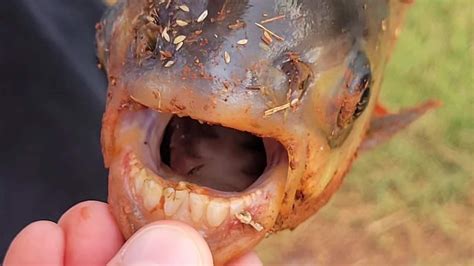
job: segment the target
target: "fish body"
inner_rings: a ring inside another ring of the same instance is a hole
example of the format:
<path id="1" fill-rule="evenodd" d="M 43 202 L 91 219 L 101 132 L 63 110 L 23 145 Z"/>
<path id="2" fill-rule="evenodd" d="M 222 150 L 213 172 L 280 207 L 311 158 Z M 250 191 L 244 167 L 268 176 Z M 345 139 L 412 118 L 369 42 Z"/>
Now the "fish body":
<path id="1" fill-rule="evenodd" d="M 107 105 L 103 120 L 102 143 L 105 162 L 109 170 L 109 203 L 124 235 L 128 238 L 141 227 L 156 220 L 175 219 L 190 224 L 204 236 L 212 251 L 217 264 L 221 264 L 253 248 L 264 237 L 273 232 L 294 228 L 321 208 L 337 189 L 361 146 L 367 148 L 387 138 L 436 104 L 429 105 L 389 117 L 399 123 L 391 128 L 386 115 L 375 112 L 385 67 L 399 33 L 403 18 L 410 1 L 392 0 L 199 0 L 168 1 L 150 0 L 123 0 L 112 6 L 97 27 L 98 57 L 107 74 L 109 82 Z"/>

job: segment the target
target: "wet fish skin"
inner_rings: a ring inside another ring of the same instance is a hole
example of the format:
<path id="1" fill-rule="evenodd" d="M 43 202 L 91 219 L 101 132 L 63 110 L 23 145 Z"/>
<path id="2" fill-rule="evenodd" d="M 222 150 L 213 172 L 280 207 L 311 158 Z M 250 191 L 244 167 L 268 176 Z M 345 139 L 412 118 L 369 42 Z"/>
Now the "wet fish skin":
<path id="1" fill-rule="evenodd" d="M 144 107 L 193 118 L 276 139 L 284 145 L 289 155 L 289 170 L 284 192 L 275 217 L 259 217 L 263 220 L 273 220 L 273 226 L 256 235 L 248 244 L 231 245 L 233 239 L 220 243 L 207 239 L 220 263 L 252 248 L 267 233 L 295 227 L 314 213 L 327 202 L 340 185 L 369 129 L 380 90 L 383 73 L 400 30 L 404 15 L 409 3 L 397 0 L 308 0 L 290 1 L 234 0 L 184 1 L 191 12 L 159 12 L 161 21 L 150 22 L 144 15 L 148 2 L 144 0 L 122 0 L 111 8 L 98 25 L 97 41 L 99 58 L 107 73 L 109 81 L 109 95 L 103 121 L 102 144 L 106 166 L 110 166 L 121 152 L 116 142 L 118 123 L 123 115 Z M 129 236 L 136 228 L 131 229 L 124 216 L 137 220 L 133 213 L 124 213 L 119 203 L 122 199 L 114 198 L 118 193 L 111 193 L 112 210 Z M 261 21 L 280 14 L 285 17 L 264 25 L 273 35 L 270 45 L 264 44 Z M 191 22 L 187 27 L 173 27 L 165 23 L 170 18 Z M 174 40 L 179 35 L 187 36 L 178 52 Z M 266 115 L 269 109 L 290 104 L 290 108 Z M 195 21 L 207 9 L 208 15 L 203 22 Z M 243 39 L 249 40 L 244 46 L 236 44 Z M 245 26 L 231 28 L 243 21 Z M 112 189 L 120 186 L 111 184 Z"/>

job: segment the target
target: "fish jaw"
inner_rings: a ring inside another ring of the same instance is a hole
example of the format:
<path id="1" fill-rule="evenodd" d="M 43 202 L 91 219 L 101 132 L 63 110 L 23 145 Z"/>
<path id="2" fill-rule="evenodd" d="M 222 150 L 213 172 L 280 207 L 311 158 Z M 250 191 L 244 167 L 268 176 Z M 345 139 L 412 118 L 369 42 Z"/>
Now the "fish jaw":
<path id="1" fill-rule="evenodd" d="M 208 243 L 215 257 L 215 262 L 223 262 L 228 259 L 248 250 L 259 242 L 274 225 L 283 195 L 283 190 L 286 181 L 288 162 L 286 151 L 279 145 L 268 141 L 269 159 L 269 170 L 263 174 L 258 185 L 249 188 L 241 192 L 223 192 L 200 186 L 184 181 L 170 180 L 170 176 L 177 175 L 168 168 L 155 163 L 160 155 L 150 148 L 160 141 L 160 135 L 171 117 L 167 114 L 159 113 L 149 110 L 140 110 L 132 112 L 128 112 L 119 119 L 120 123 L 116 143 L 119 151 L 110 166 L 109 183 L 109 202 L 125 237 L 129 237 L 137 230 L 152 221 L 170 219 L 182 221 L 192 226 L 201 233 Z"/>
<path id="2" fill-rule="evenodd" d="M 139 58 L 130 51 L 141 51 L 136 49 L 137 19 L 143 15 L 144 0 L 119 1 L 98 26 L 98 55 L 108 75 L 109 85 L 107 105 L 103 120 L 102 143 L 105 162 L 109 169 L 109 202 L 123 234 L 127 238 L 144 225 L 158 220 L 169 219 L 179 220 L 191 225 L 203 235 L 212 250 L 216 264 L 221 264 L 251 249 L 267 234 L 296 226 L 313 214 L 326 203 L 341 183 L 367 130 L 379 91 L 384 66 L 387 60 L 396 23 L 383 33 L 380 25 L 383 20 L 390 17 L 388 12 L 375 12 L 369 26 L 369 40 L 353 42 L 352 35 L 329 36 L 329 43 L 315 50 L 305 42 L 300 41 L 303 35 L 294 34 L 302 24 L 286 25 L 285 41 L 271 47 L 280 52 L 266 51 L 275 56 L 263 57 L 258 45 L 232 48 L 244 36 L 251 40 L 260 38 L 261 30 L 256 28 L 244 28 L 245 34 L 227 36 L 226 42 L 211 43 L 207 59 L 196 60 L 194 48 L 185 44 L 180 50 L 184 55 L 169 65 L 170 60 L 151 65 L 148 58 Z M 250 133 L 263 139 L 267 162 L 265 170 L 254 184 L 244 189 L 233 191 L 223 191 L 200 185 L 172 169 L 163 162 L 159 149 L 171 120 L 186 116 L 203 123 Z M 334 88 L 354 58 L 366 58 L 370 63 L 374 79 L 371 99 L 362 115 L 345 129 L 346 134 L 331 143 L 332 135 L 337 134 L 338 115 L 347 95 Z M 288 71 L 305 72 L 305 66 L 309 66 L 307 88 L 296 97 L 300 103 L 278 112 L 266 112 L 294 100 L 283 62 L 291 64 Z M 204 14 L 206 1 L 196 1 L 196 17 Z M 262 96 L 267 88 L 274 89 L 273 102 L 269 105 L 269 95 Z M 208 39 L 222 33 L 218 30 L 206 32 Z M 252 83 L 255 76 L 262 82 L 258 84 Z M 262 14 L 262 10 L 254 10 L 251 14 Z M 301 1 L 308 6 L 317 2 Z M 312 62 L 316 53 L 321 60 Z M 353 30 L 358 33 L 360 25 L 355 25 Z M 358 57 L 362 49 L 367 56 Z M 319 1 L 332 6 L 332 1 Z M 255 3 L 256 7 L 270 7 Z"/>

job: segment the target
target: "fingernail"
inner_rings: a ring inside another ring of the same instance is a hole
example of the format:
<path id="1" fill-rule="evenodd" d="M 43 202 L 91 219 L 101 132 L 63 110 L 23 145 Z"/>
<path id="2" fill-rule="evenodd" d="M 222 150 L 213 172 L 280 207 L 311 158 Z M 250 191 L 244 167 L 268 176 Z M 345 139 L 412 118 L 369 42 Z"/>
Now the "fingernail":
<path id="1" fill-rule="evenodd" d="M 181 225 L 165 224 L 151 226 L 140 231 L 127 242 L 118 255 L 119 264 L 126 265 L 212 265 L 212 260 L 209 249 L 205 241 L 200 237 L 198 233 L 192 230 L 185 228 Z M 115 259 L 110 264 L 115 265 L 117 263 L 112 263 Z"/>

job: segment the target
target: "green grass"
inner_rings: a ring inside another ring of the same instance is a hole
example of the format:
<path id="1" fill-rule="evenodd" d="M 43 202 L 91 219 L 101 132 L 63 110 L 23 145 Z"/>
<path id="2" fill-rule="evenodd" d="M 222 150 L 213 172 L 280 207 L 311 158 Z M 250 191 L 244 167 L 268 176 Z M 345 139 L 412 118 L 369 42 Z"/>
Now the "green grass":
<path id="1" fill-rule="evenodd" d="M 405 26 L 386 72 L 381 98 L 382 102 L 392 110 L 413 106 L 429 99 L 437 99 L 445 103 L 443 107 L 423 117 L 394 139 L 373 151 L 363 154 L 355 164 L 341 189 L 326 207 L 306 223 L 293 232 L 284 232 L 265 241 L 258 250 L 264 261 L 270 264 L 300 258 L 299 262 L 316 263 L 323 265 L 474 265 L 474 34 L 474 2 L 470 0 L 418 0 L 409 12 Z"/>
<path id="2" fill-rule="evenodd" d="M 401 207 L 409 208 L 416 214 L 424 215 L 428 213 L 440 211 L 442 206 L 451 203 L 463 204 L 472 189 L 472 179 L 474 171 L 474 127 L 473 32 L 474 1 L 466 0 L 439 1 L 425 0 L 416 3 L 409 13 L 404 30 L 388 68 L 382 91 L 382 102 L 393 109 L 410 106 L 431 98 L 438 99 L 445 103 L 443 107 L 423 118 L 388 144 L 364 156 L 356 165 L 347 180 L 346 188 L 359 191 L 367 201 L 376 202 L 380 215 Z M 435 220 L 439 219 L 434 216 L 429 218 Z"/>

